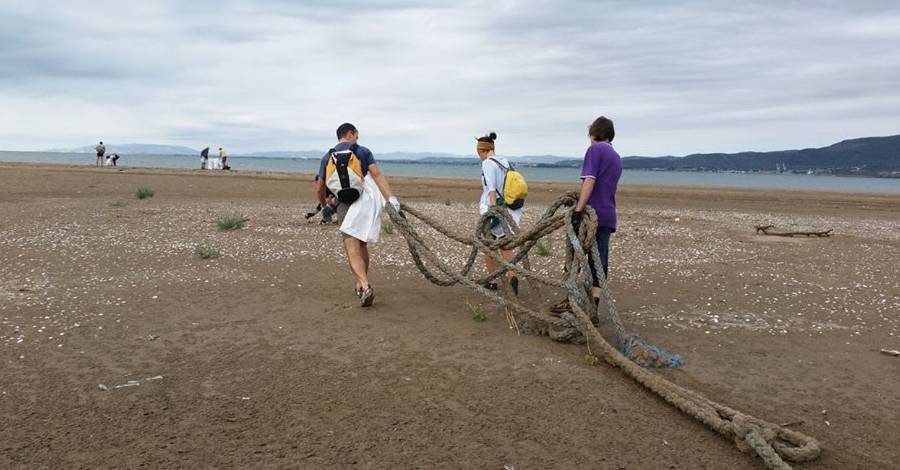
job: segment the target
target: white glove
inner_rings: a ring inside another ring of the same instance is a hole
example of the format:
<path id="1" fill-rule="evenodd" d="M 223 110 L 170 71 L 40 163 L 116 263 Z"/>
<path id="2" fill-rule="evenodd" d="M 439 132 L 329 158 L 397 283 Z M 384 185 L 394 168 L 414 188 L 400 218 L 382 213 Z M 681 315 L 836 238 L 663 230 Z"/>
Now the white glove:
<path id="1" fill-rule="evenodd" d="M 391 196 L 388 201 L 394 209 L 396 211 L 399 213 L 401 209 L 401 206 L 398 199 L 394 196 Z"/>

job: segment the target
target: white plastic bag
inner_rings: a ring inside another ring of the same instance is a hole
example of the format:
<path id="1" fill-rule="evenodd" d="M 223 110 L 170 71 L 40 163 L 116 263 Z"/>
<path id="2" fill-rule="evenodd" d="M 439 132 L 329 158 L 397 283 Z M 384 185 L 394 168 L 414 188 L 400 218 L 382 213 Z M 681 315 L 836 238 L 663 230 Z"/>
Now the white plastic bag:
<path id="1" fill-rule="evenodd" d="M 365 189 L 360 198 L 349 207 L 340 227 L 342 233 L 365 242 L 378 242 L 381 229 L 381 217 L 383 208 L 386 202 L 373 178 L 368 173 L 364 179 Z"/>

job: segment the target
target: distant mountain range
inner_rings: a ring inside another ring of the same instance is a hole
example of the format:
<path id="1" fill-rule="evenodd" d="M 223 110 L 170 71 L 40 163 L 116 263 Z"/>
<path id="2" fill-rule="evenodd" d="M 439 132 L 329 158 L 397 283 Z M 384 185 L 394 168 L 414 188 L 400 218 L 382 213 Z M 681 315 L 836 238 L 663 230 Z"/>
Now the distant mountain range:
<path id="1" fill-rule="evenodd" d="M 845 140 L 827 147 L 767 152 L 757 152 L 693 154 L 682 157 L 628 157 L 622 160 L 625 168 L 636 169 L 703 171 L 788 172 L 810 172 L 822 174 L 884 176 L 900 177 L 900 135 L 883 137 L 873 137 Z"/>
<path id="2" fill-rule="evenodd" d="M 900 135 L 883 137 L 871 137 L 846 140 L 826 147 L 766 152 L 712 153 L 657 157 L 631 156 L 623 158 L 623 168 L 664 171 L 705 171 L 805 173 L 900 177 Z M 391 162 L 471 165 L 479 163 L 474 156 L 431 152 L 388 152 L 377 154 L 378 160 Z M 146 144 L 108 144 L 107 153 L 134 154 L 180 155 L 199 156 L 199 150 L 181 146 Z M 529 167 L 580 167 L 582 158 L 548 155 L 528 156 L 512 157 L 512 161 L 519 165 Z M 277 151 L 245 152 L 238 156 L 274 158 L 319 159 L 326 150 L 299 150 L 295 151 Z M 94 145 L 65 150 L 51 150 L 78 153 L 94 153 Z M 212 148 L 211 157 L 217 153 Z"/>
<path id="3" fill-rule="evenodd" d="M 157 155 L 199 155 L 199 151 L 188 147 L 180 146 L 152 144 L 106 144 L 106 153 Z M 48 151 L 52 152 L 79 153 L 95 153 L 95 148 L 96 144 L 92 145 L 71 149 L 52 149 Z"/>

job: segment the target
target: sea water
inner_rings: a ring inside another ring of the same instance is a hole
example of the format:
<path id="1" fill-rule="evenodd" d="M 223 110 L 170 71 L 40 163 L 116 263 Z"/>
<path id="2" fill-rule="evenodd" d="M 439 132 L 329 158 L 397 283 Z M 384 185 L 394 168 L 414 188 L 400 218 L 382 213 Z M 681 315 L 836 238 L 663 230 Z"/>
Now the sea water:
<path id="1" fill-rule="evenodd" d="M 771 174 L 625 170 L 622 179 L 622 184 L 634 184 L 654 186 L 684 186 L 797 190 L 875 193 L 900 193 L 900 179 L 860 177 L 843 177 L 790 174 Z M 414 162 L 379 162 L 379 166 L 388 176 L 412 176 L 465 179 L 480 179 L 480 167 L 474 155 L 471 164 L 441 164 Z M 229 164 L 233 170 L 314 173 L 318 171 L 320 161 L 311 159 L 229 156 Z M 0 161 L 93 166 L 95 162 L 95 155 L 69 153 L 0 151 Z M 138 167 L 200 169 L 200 156 L 156 155 L 121 155 L 118 167 Z M 579 182 L 579 169 L 573 168 L 520 167 L 521 171 L 528 181 L 563 182 Z"/>

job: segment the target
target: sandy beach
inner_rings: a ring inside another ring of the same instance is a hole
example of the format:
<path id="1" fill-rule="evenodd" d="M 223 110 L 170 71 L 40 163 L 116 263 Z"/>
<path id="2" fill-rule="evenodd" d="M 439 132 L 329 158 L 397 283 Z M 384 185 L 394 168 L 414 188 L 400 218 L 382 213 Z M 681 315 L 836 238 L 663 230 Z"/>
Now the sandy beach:
<path id="1" fill-rule="evenodd" d="M 609 366 L 588 364 L 584 348 L 536 336 L 516 336 L 501 309 L 464 287 L 442 288 L 428 283 L 415 268 L 400 233 L 387 233 L 372 248 L 372 282 L 379 294 L 374 309 L 359 308 L 336 228 L 302 218 L 315 203 L 310 175 L 0 164 L 0 468 L 450 468 L 763 469 L 759 461 L 659 400 Z M 619 190 L 620 226 L 612 241 L 610 284 L 625 324 L 659 346 L 684 356 L 684 368 L 657 372 L 722 403 L 818 438 L 825 449 L 820 459 L 797 468 L 820 469 L 893 468 L 900 459 L 900 358 L 878 353 L 900 345 L 900 195 L 857 194 L 624 186 Z M 480 181 L 390 178 L 399 199 L 470 232 L 476 218 Z M 533 223 L 549 203 L 578 184 L 533 183 L 524 221 Z M 753 226 L 769 223 L 786 230 L 834 229 L 830 238 L 787 238 L 756 235 Z M 531 256 L 533 266 L 544 273 L 560 272 L 564 245 L 557 233 L 549 256 Z M 524 284 L 523 296 L 532 306 L 556 302 L 562 294 Z M 466 250 L 425 231 L 454 265 L 462 264 Z M 220 232 L 213 220 L 225 214 L 247 218 L 244 229 Z M 218 259 L 198 259 L 193 252 L 201 243 L 222 253 Z M 140 201 L 133 194 L 138 187 L 152 188 L 154 196 Z M 482 307 L 488 321 L 473 322 L 470 308 Z"/>

